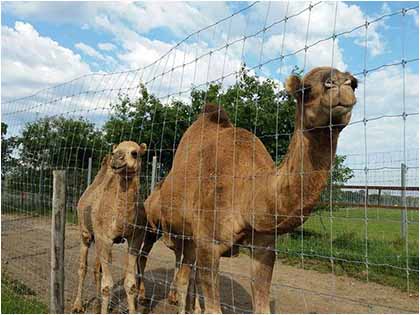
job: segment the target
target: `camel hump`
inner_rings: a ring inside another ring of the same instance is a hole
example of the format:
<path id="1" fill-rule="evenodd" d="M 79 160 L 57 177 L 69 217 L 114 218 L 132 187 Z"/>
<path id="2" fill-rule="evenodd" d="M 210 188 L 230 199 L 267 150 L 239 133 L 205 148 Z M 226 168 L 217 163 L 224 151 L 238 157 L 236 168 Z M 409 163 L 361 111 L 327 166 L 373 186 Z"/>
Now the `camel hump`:
<path id="1" fill-rule="evenodd" d="M 214 123 L 219 124 L 223 127 L 230 127 L 232 126 L 228 116 L 226 112 L 222 107 L 215 104 L 209 103 L 204 106 L 204 107 L 202 111 L 205 117 L 210 121 Z"/>

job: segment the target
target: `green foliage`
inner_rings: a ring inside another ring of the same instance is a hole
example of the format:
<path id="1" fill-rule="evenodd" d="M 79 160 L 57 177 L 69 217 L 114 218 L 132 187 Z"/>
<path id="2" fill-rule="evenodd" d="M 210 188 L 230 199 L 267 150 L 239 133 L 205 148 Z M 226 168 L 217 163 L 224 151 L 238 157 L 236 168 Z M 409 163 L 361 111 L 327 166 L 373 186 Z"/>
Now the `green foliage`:
<path id="1" fill-rule="evenodd" d="M 293 99 L 288 97 L 285 91 L 279 89 L 279 85 L 274 81 L 270 79 L 262 80 L 258 77 L 251 74 L 244 66 L 239 74 L 235 84 L 223 91 L 219 85 L 210 85 L 207 95 L 205 91 L 193 91 L 192 96 L 193 107 L 196 111 L 207 102 L 220 104 L 228 114 L 234 124 L 238 127 L 246 129 L 256 134 L 263 142 L 274 161 L 278 162 L 281 157 L 287 152 L 287 148 L 290 141 L 290 137 L 293 132 L 295 116 L 295 103 Z"/>
<path id="2" fill-rule="evenodd" d="M 333 203 L 340 202 L 345 202 L 348 195 L 339 188 L 335 186 L 343 185 L 354 176 L 352 169 L 348 167 L 344 164 L 346 157 L 341 155 L 336 155 L 332 170 L 332 176 L 329 177 L 327 185 L 325 189 L 321 194 L 320 202 L 331 203 L 332 204 L 324 205 L 318 205 L 314 211 L 329 210 L 331 205 L 333 210 L 337 210 L 341 208 Z"/>
<path id="3" fill-rule="evenodd" d="M 1 166 L 2 164 L 1 171 L 1 175 L 2 179 L 10 172 L 13 167 L 15 167 L 17 162 L 15 157 L 13 157 L 13 151 L 17 145 L 16 137 L 6 137 L 8 126 L 6 123 L 1 122 Z"/>
<path id="4" fill-rule="evenodd" d="M 87 168 L 89 156 L 98 166 L 105 149 L 102 133 L 94 128 L 94 124 L 83 118 L 65 118 L 61 116 L 50 118 L 43 118 L 27 124 L 23 127 L 22 135 L 13 140 L 17 143 L 17 152 L 18 160 L 14 163 L 14 167 L 8 172 L 8 177 L 6 180 L 6 184 L 9 189 L 20 191 L 43 193 L 52 191 L 52 170 L 57 169 L 64 168 L 68 170 L 69 184 L 73 180 L 78 181 L 78 173 Z"/>
<path id="5" fill-rule="evenodd" d="M 77 119 L 60 116 L 52 118 L 43 118 L 34 122 L 27 124 L 18 140 L 20 145 L 19 150 L 19 157 L 21 164 L 27 167 L 38 168 L 43 162 L 51 168 L 61 168 L 65 167 L 82 168 L 86 168 L 88 163 L 88 158 L 92 156 L 94 160 L 98 160 L 102 152 L 103 148 L 102 135 L 99 131 L 95 129 L 94 124 L 81 117 Z M 99 154 L 96 159 L 96 154 Z"/>
<path id="6" fill-rule="evenodd" d="M 124 140 L 132 140 L 139 143 L 143 142 L 147 144 L 149 149 L 143 169 L 143 171 L 150 173 L 151 161 L 153 155 L 157 155 L 162 165 L 162 169 L 164 173 L 168 172 L 172 164 L 172 160 L 175 149 L 183 134 L 190 124 L 192 115 L 191 106 L 179 101 L 174 101 L 168 106 L 164 106 L 154 95 L 150 94 L 144 86 L 140 84 L 140 96 L 135 100 L 131 100 L 126 96 L 120 95 L 119 102 L 112 104 L 113 113 L 110 118 L 105 124 L 103 128 L 105 141 L 109 144 L 119 143 Z"/>

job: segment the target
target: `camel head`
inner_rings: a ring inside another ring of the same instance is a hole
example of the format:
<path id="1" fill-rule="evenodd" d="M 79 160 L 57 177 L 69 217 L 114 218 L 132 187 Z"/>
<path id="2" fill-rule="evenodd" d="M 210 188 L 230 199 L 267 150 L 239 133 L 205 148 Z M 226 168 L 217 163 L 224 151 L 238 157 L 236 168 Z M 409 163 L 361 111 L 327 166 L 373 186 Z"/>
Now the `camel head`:
<path id="1" fill-rule="evenodd" d="M 110 165 L 114 173 L 127 177 L 131 177 L 139 172 L 141 164 L 140 156 L 146 153 L 147 145 L 143 143 L 139 145 L 135 142 L 131 141 L 124 141 L 119 144 L 113 146 L 112 154 L 110 161 Z"/>
<path id="2" fill-rule="evenodd" d="M 356 103 L 355 90 L 357 87 L 357 79 L 347 72 L 342 72 L 334 68 L 328 67 L 318 67 L 313 69 L 304 76 L 303 79 L 293 74 L 287 79 L 285 84 L 287 92 L 295 97 L 297 101 L 297 121 L 300 124 L 295 127 L 300 128 L 301 119 L 303 116 L 303 125 L 304 129 L 328 126 L 331 118 L 331 123 L 342 129 L 350 122 L 352 108 Z M 304 112 L 302 117 L 302 103 Z"/>

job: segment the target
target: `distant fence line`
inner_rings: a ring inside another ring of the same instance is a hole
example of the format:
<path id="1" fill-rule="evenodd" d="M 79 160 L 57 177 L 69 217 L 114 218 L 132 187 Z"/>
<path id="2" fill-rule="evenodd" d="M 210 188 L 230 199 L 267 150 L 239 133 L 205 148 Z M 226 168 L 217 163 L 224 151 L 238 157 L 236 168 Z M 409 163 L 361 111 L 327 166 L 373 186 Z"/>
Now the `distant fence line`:
<path id="1" fill-rule="evenodd" d="M 405 187 L 401 186 L 390 186 L 368 185 L 333 185 L 332 188 L 338 190 L 345 195 L 338 199 L 334 198 L 331 201 L 326 198 L 321 198 L 321 201 L 317 204 L 325 206 L 332 204 L 332 206 L 355 208 L 372 208 L 395 209 L 404 209 L 418 211 L 419 207 L 418 196 L 405 196 L 407 204 L 405 206 L 402 200 L 402 196 L 394 195 L 383 195 L 382 191 L 418 192 L 420 187 L 412 186 Z M 355 202 L 351 202 L 349 196 L 346 196 L 346 192 L 341 190 L 353 190 L 352 194 L 358 194 Z M 395 199 L 392 204 L 383 202 L 383 198 Z M 369 195 L 369 191 L 377 191 L 377 194 Z M 366 199 L 366 202 L 363 200 Z"/>

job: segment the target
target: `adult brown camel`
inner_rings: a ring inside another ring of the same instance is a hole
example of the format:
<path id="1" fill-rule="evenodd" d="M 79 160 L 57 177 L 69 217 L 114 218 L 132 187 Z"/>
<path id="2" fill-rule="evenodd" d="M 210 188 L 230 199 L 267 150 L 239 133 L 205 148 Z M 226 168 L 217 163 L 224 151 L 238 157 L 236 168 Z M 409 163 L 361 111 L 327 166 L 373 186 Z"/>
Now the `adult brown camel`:
<path id="1" fill-rule="evenodd" d="M 108 155 L 103 159 L 101 168 L 93 182 L 82 195 L 78 203 L 77 207 L 81 238 L 79 277 L 79 283 L 75 300 L 72 308 L 72 312 L 83 312 L 82 297 L 83 283 L 86 275 L 88 251 L 91 244 L 95 241 L 96 255 L 96 262 L 94 271 L 97 295 L 102 297 L 101 313 L 107 313 L 113 282 L 110 268 L 112 245 L 127 239 L 128 247 L 128 257 L 124 285 L 127 296 L 129 312 L 134 314 L 138 290 L 136 278 L 137 270 L 137 260 L 144 237 L 145 229 L 135 227 L 146 225 L 146 218 L 143 207 L 139 202 L 139 174 L 141 167 L 140 156 L 145 153 L 147 147 L 144 143 L 140 145 L 132 141 L 125 141 L 113 147 L 112 155 Z"/>
<path id="2" fill-rule="evenodd" d="M 180 268 L 184 278 L 178 290 L 184 290 L 192 264 L 196 264 L 204 301 L 205 313 L 221 313 L 220 302 L 219 277 L 218 273 L 220 257 L 235 245 L 244 244 L 250 248 L 252 261 L 251 277 L 253 307 L 256 313 L 269 313 L 269 294 L 275 258 L 275 241 L 277 236 L 291 231 L 305 222 L 319 198 L 321 191 L 325 188 L 335 154 L 340 131 L 349 123 L 352 109 L 356 102 L 354 91 L 358 81 L 349 73 L 328 67 L 318 67 L 307 73 L 302 80 L 296 76 L 288 77 L 285 90 L 296 98 L 295 129 L 286 155 L 278 169 L 262 143 L 255 135 L 245 129 L 235 128 L 222 108 L 214 105 L 205 105 L 203 112 L 184 134 L 177 149 L 171 170 L 161 187 L 159 201 L 144 205 L 149 223 L 156 227 L 159 223 L 163 231 L 192 237 L 184 242 L 184 263 Z M 153 192 L 148 198 L 155 198 Z"/>

